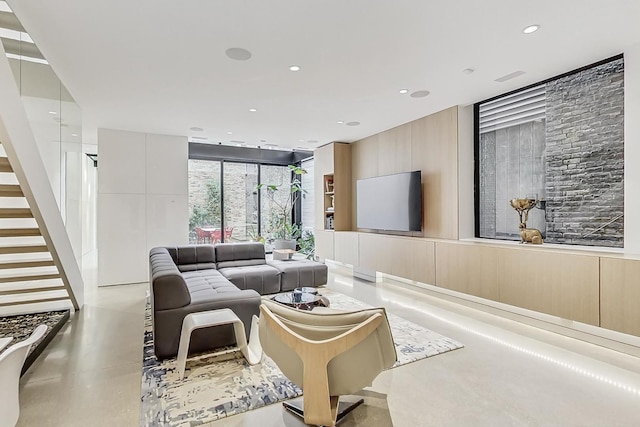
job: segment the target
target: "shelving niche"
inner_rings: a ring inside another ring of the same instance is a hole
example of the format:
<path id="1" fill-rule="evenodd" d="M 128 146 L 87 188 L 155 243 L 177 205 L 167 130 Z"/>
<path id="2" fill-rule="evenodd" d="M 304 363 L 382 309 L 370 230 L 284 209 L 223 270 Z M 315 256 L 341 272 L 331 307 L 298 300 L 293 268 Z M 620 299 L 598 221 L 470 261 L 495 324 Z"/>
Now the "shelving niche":
<path id="1" fill-rule="evenodd" d="M 323 206 L 324 216 L 324 230 L 334 230 L 334 218 L 335 211 L 334 206 L 334 174 L 328 174 L 323 176 L 324 202 Z"/>

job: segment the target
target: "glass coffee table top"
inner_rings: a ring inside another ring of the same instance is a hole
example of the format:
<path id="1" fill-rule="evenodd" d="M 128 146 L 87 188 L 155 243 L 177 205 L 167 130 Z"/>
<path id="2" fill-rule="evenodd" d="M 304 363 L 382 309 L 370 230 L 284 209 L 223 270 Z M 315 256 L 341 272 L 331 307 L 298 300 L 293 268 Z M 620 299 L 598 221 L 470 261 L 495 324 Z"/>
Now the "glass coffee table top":
<path id="1" fill-rule="evenodd" d="M 315 307 L 319 306 L 324 307 L 328 307 L 330 303 L 328 299 L 317 294 L 317 289 L 311 288 L 316 293 L 314 294 L 307 292 L 295 292 L 299 289 L 307 289 L 305 288 L 298 288 L 296 291 L 279 294 L 271 298 L 275 301 L 288 306 L 303 310 L 311 310 Z"/>

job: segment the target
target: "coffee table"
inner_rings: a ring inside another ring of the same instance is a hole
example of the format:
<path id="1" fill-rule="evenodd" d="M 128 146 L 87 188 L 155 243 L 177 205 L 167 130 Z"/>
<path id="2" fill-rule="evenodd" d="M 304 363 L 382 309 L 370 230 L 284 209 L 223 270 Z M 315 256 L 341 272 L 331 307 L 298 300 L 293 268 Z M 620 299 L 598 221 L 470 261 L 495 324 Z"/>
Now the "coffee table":
<path id="1" fill-rule="evenodd" d="M 316 307 L 328 307 L 330 303 L 328 299 L 317 294 L 316 290 L 313 288 L 316 294 L 314 294 L 307 292 L 296 292 L 298 291 L 284 293 L 276 295 L 272 299 L 277 302 L 297 309 L 309 311 Z M 301 290 L 306 288 L 297 288 Z"/>

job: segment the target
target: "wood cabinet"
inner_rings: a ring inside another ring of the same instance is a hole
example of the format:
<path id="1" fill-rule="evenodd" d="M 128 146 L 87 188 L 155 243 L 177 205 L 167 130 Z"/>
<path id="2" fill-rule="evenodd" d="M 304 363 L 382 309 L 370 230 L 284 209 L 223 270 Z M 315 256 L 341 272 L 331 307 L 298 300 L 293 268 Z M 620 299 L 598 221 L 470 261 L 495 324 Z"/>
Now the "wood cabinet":
<path id="1" fill-rule="evenodd" d="M 601 327 L 633 335 L 640 336 L 640 310 L 638 306 L 640 302 L 640 260 L 608 257 L 600 257 L 600 290 L 601 312 Z"/>
<path id="2" fill-rule="evenodd" d="M 437 275 L 436 286 L 491 300 L 498 301 L 499 295 L 498 290 L 497 251 L 495 247 L 443 241 L 444 242 L 436 242 L 436 269 Z"/>
<path id="3" fill-rule="evenodd" d="M 599 326 L 599 257 L 595 255 L 583 255 L 519 247 L 517 248 L 498 248 L 498 277 L 499 301 L 508 304 L 592 325 Z"/>
<path id="4" fill-rule="evenodd" d="M 315 254 L 321 259 L 335 259 L 334 254 L 334 231 L 315 230 Z"/>
<path id="5" fill-rule="evenodd" d="M 314 180 L 316 192 L 315 203 L 315 230 L 351 231 L 352 188 L 351 165 L 351 144 L 339 143 L 332 143 L 317 149 L 314 154 L 315 161 L 314 166 Z"/>
<path id="6" fill-rule="evenodd" d="M 358 233 L 354 232 L 334 232 L 334 260 L 357 267 L 359 266 L 359 240 Z"/>

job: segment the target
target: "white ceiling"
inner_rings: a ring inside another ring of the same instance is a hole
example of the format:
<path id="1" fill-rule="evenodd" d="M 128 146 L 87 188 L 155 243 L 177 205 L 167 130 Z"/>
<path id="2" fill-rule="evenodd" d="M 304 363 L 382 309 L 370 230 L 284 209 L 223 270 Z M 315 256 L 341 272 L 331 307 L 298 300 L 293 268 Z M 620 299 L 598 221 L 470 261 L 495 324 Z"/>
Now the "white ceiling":
<path id="1" fill-rule="evenodd" d="M 162 1 L 158 0 L 60 1 L 8 0 L 10 6 L 82 109 L 85 126 L 204 137 L 217 142 L 243 141 L 251 145 L 277 144 L 281 146 L 311 148 L 332 141 L 354 141 L 454 105 L 473 103 L 624 52 L 627 46 L 640 43 L 640 0 L 541 0 L 535 1 L 479 0 L 212 0 Z M 238 62 L 225 57 L 225 50 L 236 46 L 253 52 L 250 60 Z M 399 94 L 403 87 L 412 91 L 427 90 L 432 94 L 422 99 Z M 497 78 L 520 70 L 526 73 L 505 83 L 494 82 Z M 529 24 L 541 24 L 540 30 L 528 36 L 521 32 Z M 337 122 L 359 121 L 361 125 L 352 127 Z M 287 70 L 293 64 L 303 67 L 298 73 Z M 471 75 L 461 73 L 466 68 L 476 69 Z M 189 131 L 193 126 L 204 128 L 203 132 Z"/>

